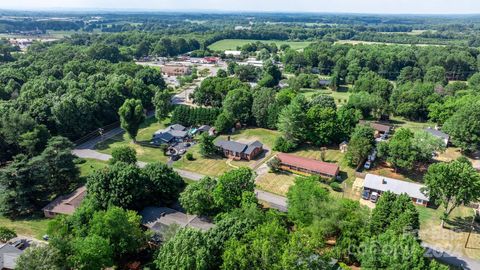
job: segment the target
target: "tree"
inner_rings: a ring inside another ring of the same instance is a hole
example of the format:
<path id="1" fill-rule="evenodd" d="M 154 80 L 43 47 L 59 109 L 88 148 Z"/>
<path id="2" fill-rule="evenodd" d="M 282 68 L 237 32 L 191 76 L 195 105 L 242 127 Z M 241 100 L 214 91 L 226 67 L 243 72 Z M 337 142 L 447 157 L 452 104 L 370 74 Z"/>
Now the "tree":
<path id="1" fill-rule="evenodd" d="M 227 72 L 223 69 L 219 69 L 217 72 L 217 77 L 219 77 L 224 78 L 228 76 Z"/>
<path id="2" fill-rule="evenodd" d="M 378 235 L 387 231 L 390 230 L 398 234 L 412 233 L 412 235 L 416 236 L 416 232 L 419 228 L 419 214 L 414 205 L 413 205 L 409 196 L 405 194 L 397 195 L 391 192 L 384 192 L 377 203 L 377 206 L 373 209 L 370 224 L 370 235 Z"/>
<path id="3" fill-rule="evenodd" d="M 16 269 L 31 270 L 60 270 L 65 269 L 65 263 L 62 259 L 62 255 L 60 251 L 52 245 L 41 245 L 37 246 L 34 246 L 27 249 L 20 255 L 16 261 Z"/>
<path id="4" fill-rule="evenodd" d="M 281 161 L 276 157 L 274 157 L 268 161 L 267 164 L 270 169 L 270 171 L 275 173 L 280 171 Z"/>
<path id="5" fill-rule="evenodd" d="M 136 164 L 137 160 L 136 150 L 131 147 L 127 146 L 120 146 L 118 147 L 113 148 L 112 153 L 112 158 L 109 160 L 110 164 L 114 164 L 118 162 L 123 162 L 129 164 Z"/>
<path id="6" fill-rule="evenodd" d="M 308 140 L 312 143 L 318 146 L 326 145 L 331 143 L 335 138 L 337 131 L 336 110 L 329 107 L 322 107 L 319 105 L 315 105 L 308 110 L 307 115 L 308 136 Z"/>
<path id="7" fill-rule="evenodd" d="M 208 269 L 209 254 L 206 245 L 206 237 L 204 233 L 198 230 L 188 228 L 184 228 L 177 232 L 175 236 L 164 243 L 161 247 L 155 260 L 155 264 L 158 269 L 173 270 L 188 270 L 193 269 L 204 270 Z"/>
<path id="8" fill-rule="evenodd" d="M 358 125 L 355 129 L 349 142 L 347 152 L 345 156 L 345 160 L 347 161 L 350 166 L 354 167 L 359 166 L 361 162 L 365 160 L 373 148 L 375 143 L 374 130 L 370 126 L 364 125 Z"/>
<path id="9" fill-rule="evenodd" d="M 413 140 L 414 134 L 410 129 L 402 128 L 397 130 L 390 140 L 383 145 L 387 146 L 385 148 L 379 147 L 379 156 L 386 157 L 387 161 L 393 165 L 395 169 L 400 168 L 407 169 L 412 167 L 417 158 L 418 153 L 415 148 L 413 144 Z M 380 150 L 386 149 L 386 153 Z"/>
<path id="10" fill-rule="evenodd" d="M 214 125 L 217 131 L 220 132 L 228 132 L 232 128 L 234 124 L 234 120 L 230 113 L 224 111 L 220 114 L 218 116 L 216 120 Z"/>
<path id="11" fill-rule="evenodd" d="M 445 68 L 441 66 L 432 66 L 427 69 L 424 79 L 425 82 L 435 83 L 439 83 L 442 85 L 446 85 L 448 81 L 447 81 Z"/>
<path id="12" fill-rule="evenodd" d="M 146 192 L 143 196 L 147 197 L 146 201 L 157 204 L 159 203 L 168 204 L 174 203 L 178 199 L 180 192 L 185 188 L 185 183 L 180 175 L 171 168 L 165 164 L 158 162 L 154 163 L 150 163 L 146 165 L 142 172 L 145 176 L 148 181 L 146 181 Z"/>
<path id="13" fill-rule="evenodd" d="M 424 177 L 424 181 L 426 186 L 425 191 L 431 199 L 444 207 L 444 219 L 442 219 L 442 228 L 444 223 L 444 222 L 455 208 L 462 204 L 466 205 L 473 201 L 476 201 L 480 196 L 480 176 L 474 169 L 469 161 L 461 158 L 449 163 L 438 163 L 430 165 L 427 172 Z"/>
<path id="14" fill-rule="evenodd" d="M 87 187 L 89 195 L 98 203 L 101 209 L 107 209 L 110 205 L 117 206 L 128 209 L 135 209 L 142 206 L 146 202 L 144 185 L 145 179 L 140 169 L 135 164 L 128 164 L 121 162 L 116 162 L 116 163 L 107 168 L 97 171 L 89 176 L 87 180 Z"/>
<path id="15" fill-rule="evenodd" d="M 360 261 L 363 269 L 418 269 L 430 269 L 428 260 L 424 257 L 425 251 L 413 236 L 397 234 L 391 231 L 388 231 L 382 234 L 373 236 L 362 244 L 362 251 L 359 255 Z"/>
<path id="16" fill-rule="evenodd" d="M 105 239 L 105 242 L 99 239 L 94 239 L 107 244 L 108 250 L 111 250 L 113 254 L 116 258 L 121 258 L 123 255 L 135 252 L 146 242 L 146 237 L 140 226 L 141 224 L 141 217 L 136 212 L 128 210 L 124 210 L 118 207 L 110 207 L 108 210 L 95 212 L 92 219 L 89 224 L 88 236 L 98 236 L 101 238 Z M 97 241 L 93 241 L 85 244 L 90 245 L 91 243 Z M 95 248 L 94 244 L 91 248 Z"/>
<path id="17" fill-rule="evenodd" d="M 244 192 L 249 192 L 253 193 L 255 188 L 254 177 L 254 173 L 251 169 L 243 167 L 244 168 L 235 169 L 227 172 L 220 176 L 218 179 L 217 185 L 213 191 L 213 196 L 215 203 L 219 208 L 222 212 L 227 212 L 231 210 L 240 206 L 242 201 L 242 197 Z"/>
<path id="18" fill-rule="evenodd" d="M 205 157 L 209 157 L 213 156 L 218 153 L 218 150 L 214 143 L 215 137 L 210 135 L 206 133 L 203 133 L 200 137 L 199 141 L 200 149 L 200 154 Z"/>
<path id="19" fill-rule="evenodd" d="M 282 136 L 276 138 L 274 148 L 272 148 L 276 151 L 287 153 L 294 151 L 297 146 L 297 144 L 293 142 L 288 140 Z"/>
<path id="20" fill-rule="evenodd" d="M 132 139 L 135 144 L 136 142 L 136 138 L 140 125 L 145 119 L 144 110 L 140 100 L 131 99 L 127 99 L 124 103 L 120 108 L 119 111 L 121 126 L 129 135 Z"/>
<path id="21" fill-rule="evenodd" d="M 214 215 L 218 211 L 216 207 L 215 202 L 213 196 L 213 192 L 218 182 L 214 179 L 209 177 L 205 177 L 199 181 L 191 184 L 186 187 L 184 191 L 180 195 L 179 200 L 182 206 L 188 213 L 200 215 L 207 215 L 205 216 Z"/>
<path id="22" fill-rule="evenodd" d="M 318 106 L 322 108 L 331 108 L 334 110 L 338 109 L 337 108 L 333 97 L 329 95 L 321 94 L 315 94 L 309 104 L 310 107 Z"/>
<path id="23" fill-rule="evenodd" d="M 42 152 L 46 145 L 50 137 L 50 133 L 45 125 L 37 125 L 32 131 L 22 134 L 19 139 L 19 146 L 23 149 L 31 156 L 37 155 Z"/>
<path id="24" fill-rule="evenodd" d="M 258 127 L 274 129 L 278 120 L 279 106 L 276 101 L 276 97 L 277 93 L 274 89 L 268 88 L 262 88 L 253 93 L 252 115 L 255 119 L 255 121 Z"/>
<path id="25" fill-rule="evenodd" d="M 249 123 L 251 116 L 251 108 L 253 99 L 251 94 L 249 90 L 241 89 L 236 89 L 231 91 L 227 94 L 223 103 L 223 109 L 224 113 L 227 113 L 232 116 L 232 119 L 236 122 Z"/>
<path id="26" fill-rule="evenodd" d="M 418 150 L 418 161 L 429 162 L 432 158 L 432 154 L 441 152 L 445 151 L 446 146 L 443 140 L 423 130 L 414 132 L 414 137 L 412 143 L 414 147 Z"/>
<path id="27" fill-rule="evenodd" d="M 155 92 L 155 95 L 152 102 L 155 108 L 155 116 L 158 121 L 162 121 L 166 118 L 167 118 L 171 110 L 172 106 L 171 101 L 172 95 L 166 90 L 159 90 Z"/>
<path id="28" fill-rule="evenodd" d="M 368 72 L 361 74 L 356 82 L 355 82 L 353 90 L 355 92 L 366 92 L 377 95 L 383 99 L 381 100 L 388 101 L 389 99 L 393 89 L 393 85 L 387 80 L 381 77 L 376 73 L 372 71 L 368 71 Z"/>
<path id="29" fill-rule="evenodd" d="M 469 86 L 475 89 L 480 89 L 480 73 L 474 73 L 468 80 L 468 86 Z"/>
<path id="30" fill-rule="evenodd" d="M 464 151 L 475 151 L 480 143 L 480 100 L 475 102 L 468 103 L 463 106 L 448 119 L 444 124 L 443 129 L 446 133 L 450 135 L 453 143 Z"/>
<path id="31" fill-rule="evenodd" d="M 17 237 L 17 235 L 14 230 L 8 228 L 3 226 L 0 226 L 0 242 L 1 242 L 5 243 L 11 239 Z"/>
<path id="32" fill-rule="evenodd" d="M 70 264 L 76 269 L 87 270 L 91 270 L 102 269 L 108 267 L 113 266 L 113 262 L 112 258 L 114 254 L 111 246 L 108 240 L 96 235 L 92 235 L 84 238 L 78 238 L 73 241 L 72 246 L 73 253 L 69 260 Z"/>
<path id="33" fill-rule="evenodd" d="M 306 122 L 305 124 L 307 106 L 306 101 L 303 95 L 299 95 L 293 99 L 291 103 L 280 112 L 278 123 L 278 128 L 282 133 L 285 139 L 295 144 L 297 144 L 302 141 L 306 139 Z"/>
<path id="34" fill-rule="evenodd" d="M 320 186 L 317 179 L 314 177 L 298 177 L 296 180 L 294 185 L 289 189 L 287 194 L 288 210 L 288 216 L 290 220 L 299 225 L 307 225 L 312 223 L 314 217 L 312 209 L 318 207 L 319 203 L 328 200 L 328 191 Z"/>

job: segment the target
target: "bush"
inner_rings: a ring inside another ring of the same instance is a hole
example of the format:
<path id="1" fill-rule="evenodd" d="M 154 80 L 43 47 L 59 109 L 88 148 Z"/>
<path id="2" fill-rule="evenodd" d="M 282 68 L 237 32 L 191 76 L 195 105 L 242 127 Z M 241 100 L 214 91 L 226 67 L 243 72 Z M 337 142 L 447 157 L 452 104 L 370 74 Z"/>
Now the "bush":
<path id="1" fill-rule="evenodd" d="M 6 227 L 1 226 L 0 229 L 0 242 L 2 242 L 4 243 L 17 236 L 16 232 L 11 229 L 10 229 Z"/>
<path id="2" fill-rule="evenodd" d="M 277 157 L 275 157 L 273 158 L 267 162 L 268 168 L 269 166 L 270 171 L 275 173 L 279 171 L 280 170 L 281 162 Z"/>
<path id="3" fill-rule="evenodd" d="M 290 141 L 289 141 L 283 137 L 280 137 L 276 139 L 274 149 L 276 151 L 287 153 L 292 152 L 297 146 L 296 144 Z"/>
<path id="4" fill-rule="evenodd" d="M 342 189 L 341 185 L 337 182 L 332 182 L 331 184 L 330 182 L 330 187 L 335 191 L 339 192 L 343 190 Z"/>
<path id="5" fill-rule="evenodd" d="M 193 161 L 194 159 L 193 154 L 191 153 L 186 153 L 186 159 L 190 161 Z"/>
<path id="6" fill-rule="evenodd" d="M 110 164 L 114 164 L 118 162 L 124 162 L 130 164 L 134 164 L 137 162 L 136 151 L 132 147 L 126 146 L 121 146 L 113 148 L 112 153 L 112 157 L 110 160 Z"/>

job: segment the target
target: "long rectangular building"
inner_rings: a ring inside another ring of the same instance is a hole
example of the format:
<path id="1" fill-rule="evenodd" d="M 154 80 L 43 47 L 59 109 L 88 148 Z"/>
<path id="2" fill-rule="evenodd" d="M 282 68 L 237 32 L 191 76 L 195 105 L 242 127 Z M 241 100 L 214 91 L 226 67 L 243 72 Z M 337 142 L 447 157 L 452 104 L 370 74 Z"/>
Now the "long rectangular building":
<path id="1" fill-rule="evenodd" d="M 285 170 L 295 171 L 310 174 L 318 175 L 327 178 L 333 178 L 337 176 L 339 172 L 339 167 L 337 164 L 324 162 L 316 160 L 283 153 L 279 153 L 277 156 L 281 163 L 281 168 Z"/>

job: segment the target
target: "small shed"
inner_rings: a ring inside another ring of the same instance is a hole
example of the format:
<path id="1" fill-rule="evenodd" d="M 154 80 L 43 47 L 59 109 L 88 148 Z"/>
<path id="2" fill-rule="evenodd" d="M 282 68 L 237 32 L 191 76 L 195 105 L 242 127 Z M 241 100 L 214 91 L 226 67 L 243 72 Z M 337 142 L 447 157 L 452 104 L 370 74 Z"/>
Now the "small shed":
<path id="1" fill-rule="evenodd" d="M 348 143 L 347 141 L 343 141 L 339 146 L 339 149 L 341 153 L 346 153 L 348 150 Z"/>

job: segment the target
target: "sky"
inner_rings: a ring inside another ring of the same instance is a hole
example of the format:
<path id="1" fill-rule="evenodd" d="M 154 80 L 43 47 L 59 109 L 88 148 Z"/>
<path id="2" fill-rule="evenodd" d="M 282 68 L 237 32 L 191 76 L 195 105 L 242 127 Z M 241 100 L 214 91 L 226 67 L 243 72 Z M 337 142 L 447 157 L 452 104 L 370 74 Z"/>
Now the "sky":
<path id="1" fill-rule="evenodd" d="M 366 13 L 395 14 L 480 14 L 480 0 L 0 0 L 0 9 L 41 10 L 90 10 L 155 11 L 254 11 L 259 12 L 263 11 L 278 12 L 319 12 L 342 13 Z"/>

